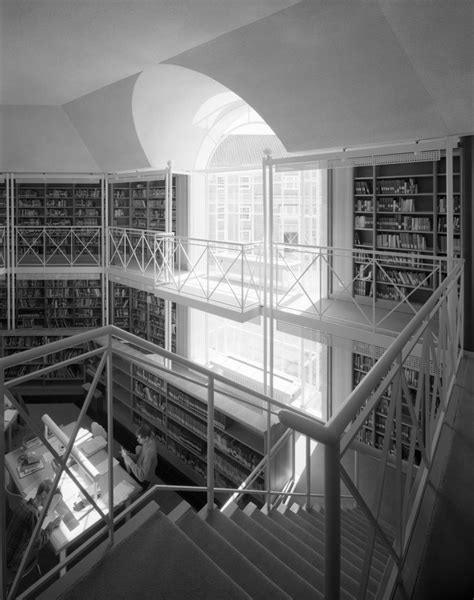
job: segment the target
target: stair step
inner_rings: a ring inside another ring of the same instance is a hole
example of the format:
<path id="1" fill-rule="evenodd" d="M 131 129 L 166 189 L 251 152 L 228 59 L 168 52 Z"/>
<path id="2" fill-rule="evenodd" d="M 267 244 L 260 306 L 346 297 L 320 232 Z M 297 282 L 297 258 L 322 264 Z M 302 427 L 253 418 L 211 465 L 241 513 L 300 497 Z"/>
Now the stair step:
<path id="1" fill-rule="evenodd" d="M 241 553 L 237 550 L 214 529 L 210 526 L 191 509 L 181 516 L 177 522 L 178 526 L 223 570 L 254 600 L 266 600 L 270 598 L 277 600 L 291 600 L 289 596 L 267 577 L 251 562 Z"/>
<path id="2" fill-rule="evenodd" d="M 320 593 L 304 579 L 293 571 L 279 559 L 271 553 L 261 544 L 230 519 L 217 510 L 208 511 L 205 507 L 199 514 L 214 528 L 226 538 L 237 550 L 246 555 L 249 560 L 256 565 L 274 582 L 292 597 L 301 600 L 313 600 L 320 597 Z"/>
<path id="3" fill-rule="evenodd" d="M 266 515 L 256 507 L 250 510 L 248 505 L 245 511 L 254 520 L 264 526 L 279 539 L 283 540 L 285 543 L 306 560 L 309 564 L 314 565 L 323 574 L 325 569 L 324 553 L 325 549 L 323 540 L 312 540 L 312 545 L 310 546 L 302 541 L 295 535 L 270 516 Z M 356 596 L 360 571 L 351 565 L 343 564 L 341 575 L 342 588 L 351 594 Z M 314 548 L 319 548 L 320 553 Z"/>
<path id="4" fill-rule="evenodd" d="M 360 525 L 363 527 L 368 527 L 368 520 L 365 514 L 358 506 L 349 510 L 345 511 L 347 515 L 350 515 L 352 522 Z M 384 523 L 379 522 L 380 527 L 387 537 L 391 540 L 395 540 L 395 533 L 392 527 L 389 526 Z"/>
<path id="5" fill-rule="evenodd" d="M 341 539 L 344 546 L 353 553 L 360 556 L 361 545 L 364 545 L 368 537 L 367 532 L 361 532 L 359 529 L 355 530 L 348 527 L 347 516 L 341 510 Z M 293 508 L 286 512 L 292 512 L 305 522 L 308 526 L 316 528 L 323 532 L 325 527 L 324 514 L 313 512 L 309 513 L 303 509 L 298 510 L 295 514 Z M 377 542 L 374 549 L 374 558 L 373 560 L 374 568 L 382 574 L 388 557 L 388 548 L 385 553 L 380 546 L 380 542 Z"/>
<path id="6" fill-rule="evenodd" d="M 277 510 L 272 512 L 272 517 L 284 527 L 290 530 L 300 539 L 310 547 L 318 547 L 318 550 L 323 556 L 325 552 L 324 539 L 324 534 L 322 536 L 320 531 L 312 529 L 295 521 Z M 360 570 L 363 566 L 363 560 L 361 556 L 350 551 L 341 543 L 341 564 L 342 570 L 358 582 L 360 575 Z"/>
<path id="7" fill-rule="evenodd" d="M 263 525 L 278 538 L 283 540 L 291 548 L 311 564 L 313 564 L 322 572 L 324 572 L 324 555 L 323 557 L 324 547 L 323 542 L 318 546 L 322 551 L 321 553 L 316 550 L 314 546 L 310 547 L 304 543 L 296 536 L 291 532 L 283 527 L 272 518 L 267 516 L 254 505 L 254 508 L 250 513 L 248 504 L 244 512 L 257 522 Z"/>
<path id="8" fill-rule="evenodd" d="M 306 559 L 294 552 L 293 549 L 286 545 L 283 540 L 279 539 L 264 525 L 251 518 L 240 510 L 235 510 L 230 517 L 236 523 L 256 540 L 263 545 L 273 554 L 318 590 L 324 589 L 324 577 L 322 572 L 318 568 L 306 561 Z M 263 515 L 265 519 L 270 520 L 267 516 Z"/>
<path id="9" fill-rule="evenodd" d="M 212 598 L 231 600 L 252 600 L 250 596 L 216 565 L 200 548 L 160 511 L 148 520 L 146 524 L 138 528 L 128 537 L 126 542 L 107 550 L 102 559 L 98 561 L 85 577 L 76 583 L 73 588 L 61 596 L 62 600 L 85 598 L 93 600 L 104 600 L 119 598 L 139 598 L 143 600 L 155 600 L 160 597 L 169 600 L 181 600 L 186 597 L 195 600 L 208 600 Z"/>
<path id="10" fill-rule="evenodd" d="M 371 527 L 367 520 L 364 529 L 359 522 L 355 522 L 349 514 L 342 512 L 342 525 L 346 530 L 351 532 L 355 535 L 359 535 L 361 540 L 367 541 Z M 381 540 L 379 534 L 377 533 L 375 538 L 374 551 L 382 561 L 386 561 L 390 554 L 389 550 Z"/>

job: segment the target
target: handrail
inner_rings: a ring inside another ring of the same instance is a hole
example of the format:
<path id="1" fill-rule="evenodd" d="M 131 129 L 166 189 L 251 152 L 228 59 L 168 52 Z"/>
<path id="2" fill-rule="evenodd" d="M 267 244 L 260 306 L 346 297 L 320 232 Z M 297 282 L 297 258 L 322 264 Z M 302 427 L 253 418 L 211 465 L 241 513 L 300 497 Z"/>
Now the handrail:
<path id="1" fill-rule="evenodd" d="M 104 352 L 122 354 L 120 346 L 113 347 L 113 339 L 128 342 L 145 352 L 158 353 L 165 359 L 182 365 L 208 381 L 210 394 L 220 391 L 214 384 L 218 382 L 239 392 L 252 395 L 255 399 L 267 404 L 271 411 L 277 412 L 281 422 L 290 428 L 285 435 L 290 431 L 297 431 L 322 443 L 325 451 L 325 475 L 326 537 L 327 583 L 336 596 L 339 588 L 340 534 L 339 500 L 341 496 L 340 481 L 344 482 L 367 514 L 372 527 L 361 586 L 364 586 L 369 571 L 371 551 L 376 533 L 381 531 L 378 521 L 378 509 L 371 510 L 352 482 L 340 461 L 340 457 L 343 453 L 342 440 L 347 427 L 374 389 L 386 383 L 378 384 L 388 370 L 395 375 L 400 371 L 409 347 L 415 343 L 426 326 L 425 321 L 431 317 L 443 301 L 445 308 L 453 298 L 451 291 L 462 273 L 463 260 L 459 260 L 429 300 L 412 319 L 399 336 L 383 353 L 369 373 L 363 378 L 336 415 L 326 424 L 296 407 L 287 405 L 264 394 L 253 390 L 203 366 L 158 347 L 154 344 L 112 325 L 79 333 L 71 337 L 51 342 L 44 346 L 22 351 L 0 359 L 0 392 L 10 384 L 3 381 L 4 370 L 8 367 L 88 342 L 95 341 L 101 346 Z M 262 469 L 281 443 L 282 436 L 274 447 L 269 441 L 268 452 L 242 484 L 236 488 L 214 486 L 212 477 L 207 486 L 189 486 L 191 490 L 208 492 L 208 503 L 218 492 L 236 494 L 251 493 L 257 495 L 306 498 L 320 495 L 303 492 L 272 490 L 270 480 L 265 490 L 256 490 L 249 488 L 257 471 Z M 155 369 L 170 370 L 144 356 L 142 363 Z M 80 361 L 84 356 L 99 353 L 99 350 L 85 352 L 74 359 L 67 359 L 68 362 Z M 213 422 L 213 401 L 209 405 L 208 434 Z M 444 322 L 446 316 L 439 316 L 439 326 L 447 332 L 450 327 Z M 400 553 L 397 547 L 390 550 L 398 566 Z M 159 489 L 184 489 L 188 486 L 163 486 Z M 401 459 L 397 456 L 395 466 L 398 471 L 401 467 Z M 100 374 L 98 370 L 94 378 L 94 389 Z M 86 403 L 90 400 L 93 389 L 88 392 Z M 387 446 L 384 442 L 383 454 L 387 456 Z M 111 379 L 107 394 L 111 394 L 112 383 Z M 443 391 L 450 384 L 443 381 Z M 106 375 L 111 378 L 110 364 Z M 405 479 L 411 480 L 410 470 Z M 114 536 L 110 529 L 111 544 Z M 447 354 L 442 354 L 441 364 Z M 21 381 L 26 380 L 27 376 L 22 376 Z M 46 370 L 52 369 L 48 364 Z"/>
<path id="2" fill-rule="evenodd" d="M 360 408 L 370 394 L 375 384 L 381 379 L 381 374 L 385 372 L 393 362 L 396 357 L 437 304 L 442 296 L 459 275 L 464 261 L 460 259 L 458 263 L 453 270 L 443 281 L 436 291 L 404 328 L 398 336 L 385 351 L 373 367 L 350 394 L 345 402 L 334 416 L 323 427 L 318 423 L 313 423 L 311 418 L 305 416 L 301 419 L 286 408 L 279 413 L 280 420 L 283 424 L 320 442 L 330 444 L 341 438 L 346 428 L 350 424 Z"/>
<path id="3" fill-rule="evenodd" d="M 360 406 L 367 398 L 376 383 L 380 378 L 382 373 L 386 371 L 406 344 L 437 304 L 442 296 L 454 280 L 458 277 L 464 261 L 460 261 L 420 310 L 385 351 L 368 374 L 360 382 L 337 413 L 328 421 L 327 426 L 339 439 L 350 422 L 351 422 Z"/>

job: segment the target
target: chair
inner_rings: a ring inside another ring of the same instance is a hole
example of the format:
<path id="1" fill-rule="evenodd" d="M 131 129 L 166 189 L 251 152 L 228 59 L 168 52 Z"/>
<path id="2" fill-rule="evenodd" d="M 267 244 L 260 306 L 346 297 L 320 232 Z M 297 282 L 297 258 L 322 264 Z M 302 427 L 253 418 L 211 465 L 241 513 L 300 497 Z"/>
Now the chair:
<path id="1" fill-rule="evenodd" d="M 96 422 L 92 422 L 91 425 L 91 432 L 94 438 L 100 436 L 107 440 L 107 433 L 103 427 L 98 423 Z"/>

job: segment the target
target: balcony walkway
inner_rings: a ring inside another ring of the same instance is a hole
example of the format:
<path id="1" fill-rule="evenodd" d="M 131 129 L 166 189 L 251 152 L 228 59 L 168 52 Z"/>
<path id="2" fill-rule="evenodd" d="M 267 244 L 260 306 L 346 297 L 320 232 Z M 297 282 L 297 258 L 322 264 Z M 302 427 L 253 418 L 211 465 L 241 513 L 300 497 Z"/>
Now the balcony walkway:
<path id="1" fill-rule="evenodd" d="M 373 342 L 374 322 L 379 324 L 375 329 L 379 334 L 387 336 L 387 344 L 406 326 L 415 313 L 404 307 L 400 310 L 393 310 L 393 302 L 379 302 L 374 309 L 367 300 L 356 303 L 348 297 L 323 299 L 313 305 L 305 294 L 293 294 L 291 298 L 287 298 L 273 313 L 274 318 L 296 326 L 325 331 L 332 334 L 359 340 L 369 343 Z M 113 265 L 108 268 L 109 280 L 151 292 L 162 298 L 193 308 L 241 322 L 245 322 L 263 314 L 263 305 L 254 290 L 242 290 L 240 284 L 232 281 L 219 284 L 216 278 L 203 275 L 199 278 L 190 276 L 188 271 L 176 272 L 173 283 L 164 283 L 156 287 L 154 281 L 154 272 L 151 267 L 145 270 L 130 267 L 126 269 Z"/>

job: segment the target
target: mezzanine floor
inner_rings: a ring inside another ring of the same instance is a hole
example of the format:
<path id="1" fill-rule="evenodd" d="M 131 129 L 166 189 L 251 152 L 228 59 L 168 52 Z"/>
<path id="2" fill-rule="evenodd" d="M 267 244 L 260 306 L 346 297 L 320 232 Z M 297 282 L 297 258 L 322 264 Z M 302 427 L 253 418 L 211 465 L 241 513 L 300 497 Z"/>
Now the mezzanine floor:
<path id="1" fill-rule="evenodd" d="M 374 304 L 367 299 L 342 296 L 322 299 L 313 303 L 305 292 L 291 294 L 273 310 L 273 318 L 293 325 L 326 331 L 342 337 L 351 337 L 369 342 L 374 332 L 390 339 L 397 336 L 413 317 L 418 306 L 411 307 L 406 305 L 396 307 L 393 302 L 379 301 Z M 172 283 L 162 283 L 156 288 L 154 282 L 154 274 L 152 270 L 141 271 L 129 268 L 125 270 L 116 266 L 110 266 L 108 272 L 110 281 L 132 286 L 151 292 L 162 298 L 193 308 L 241 322 L 247 321 L 264 314 L 263 295 L 251 289 L 243 289 L 238 283 L 232 282 L 219 283 L 216 278 L 203 276 L 199 277 L 192 276 L 186 271 L 175 273 Z"/>

